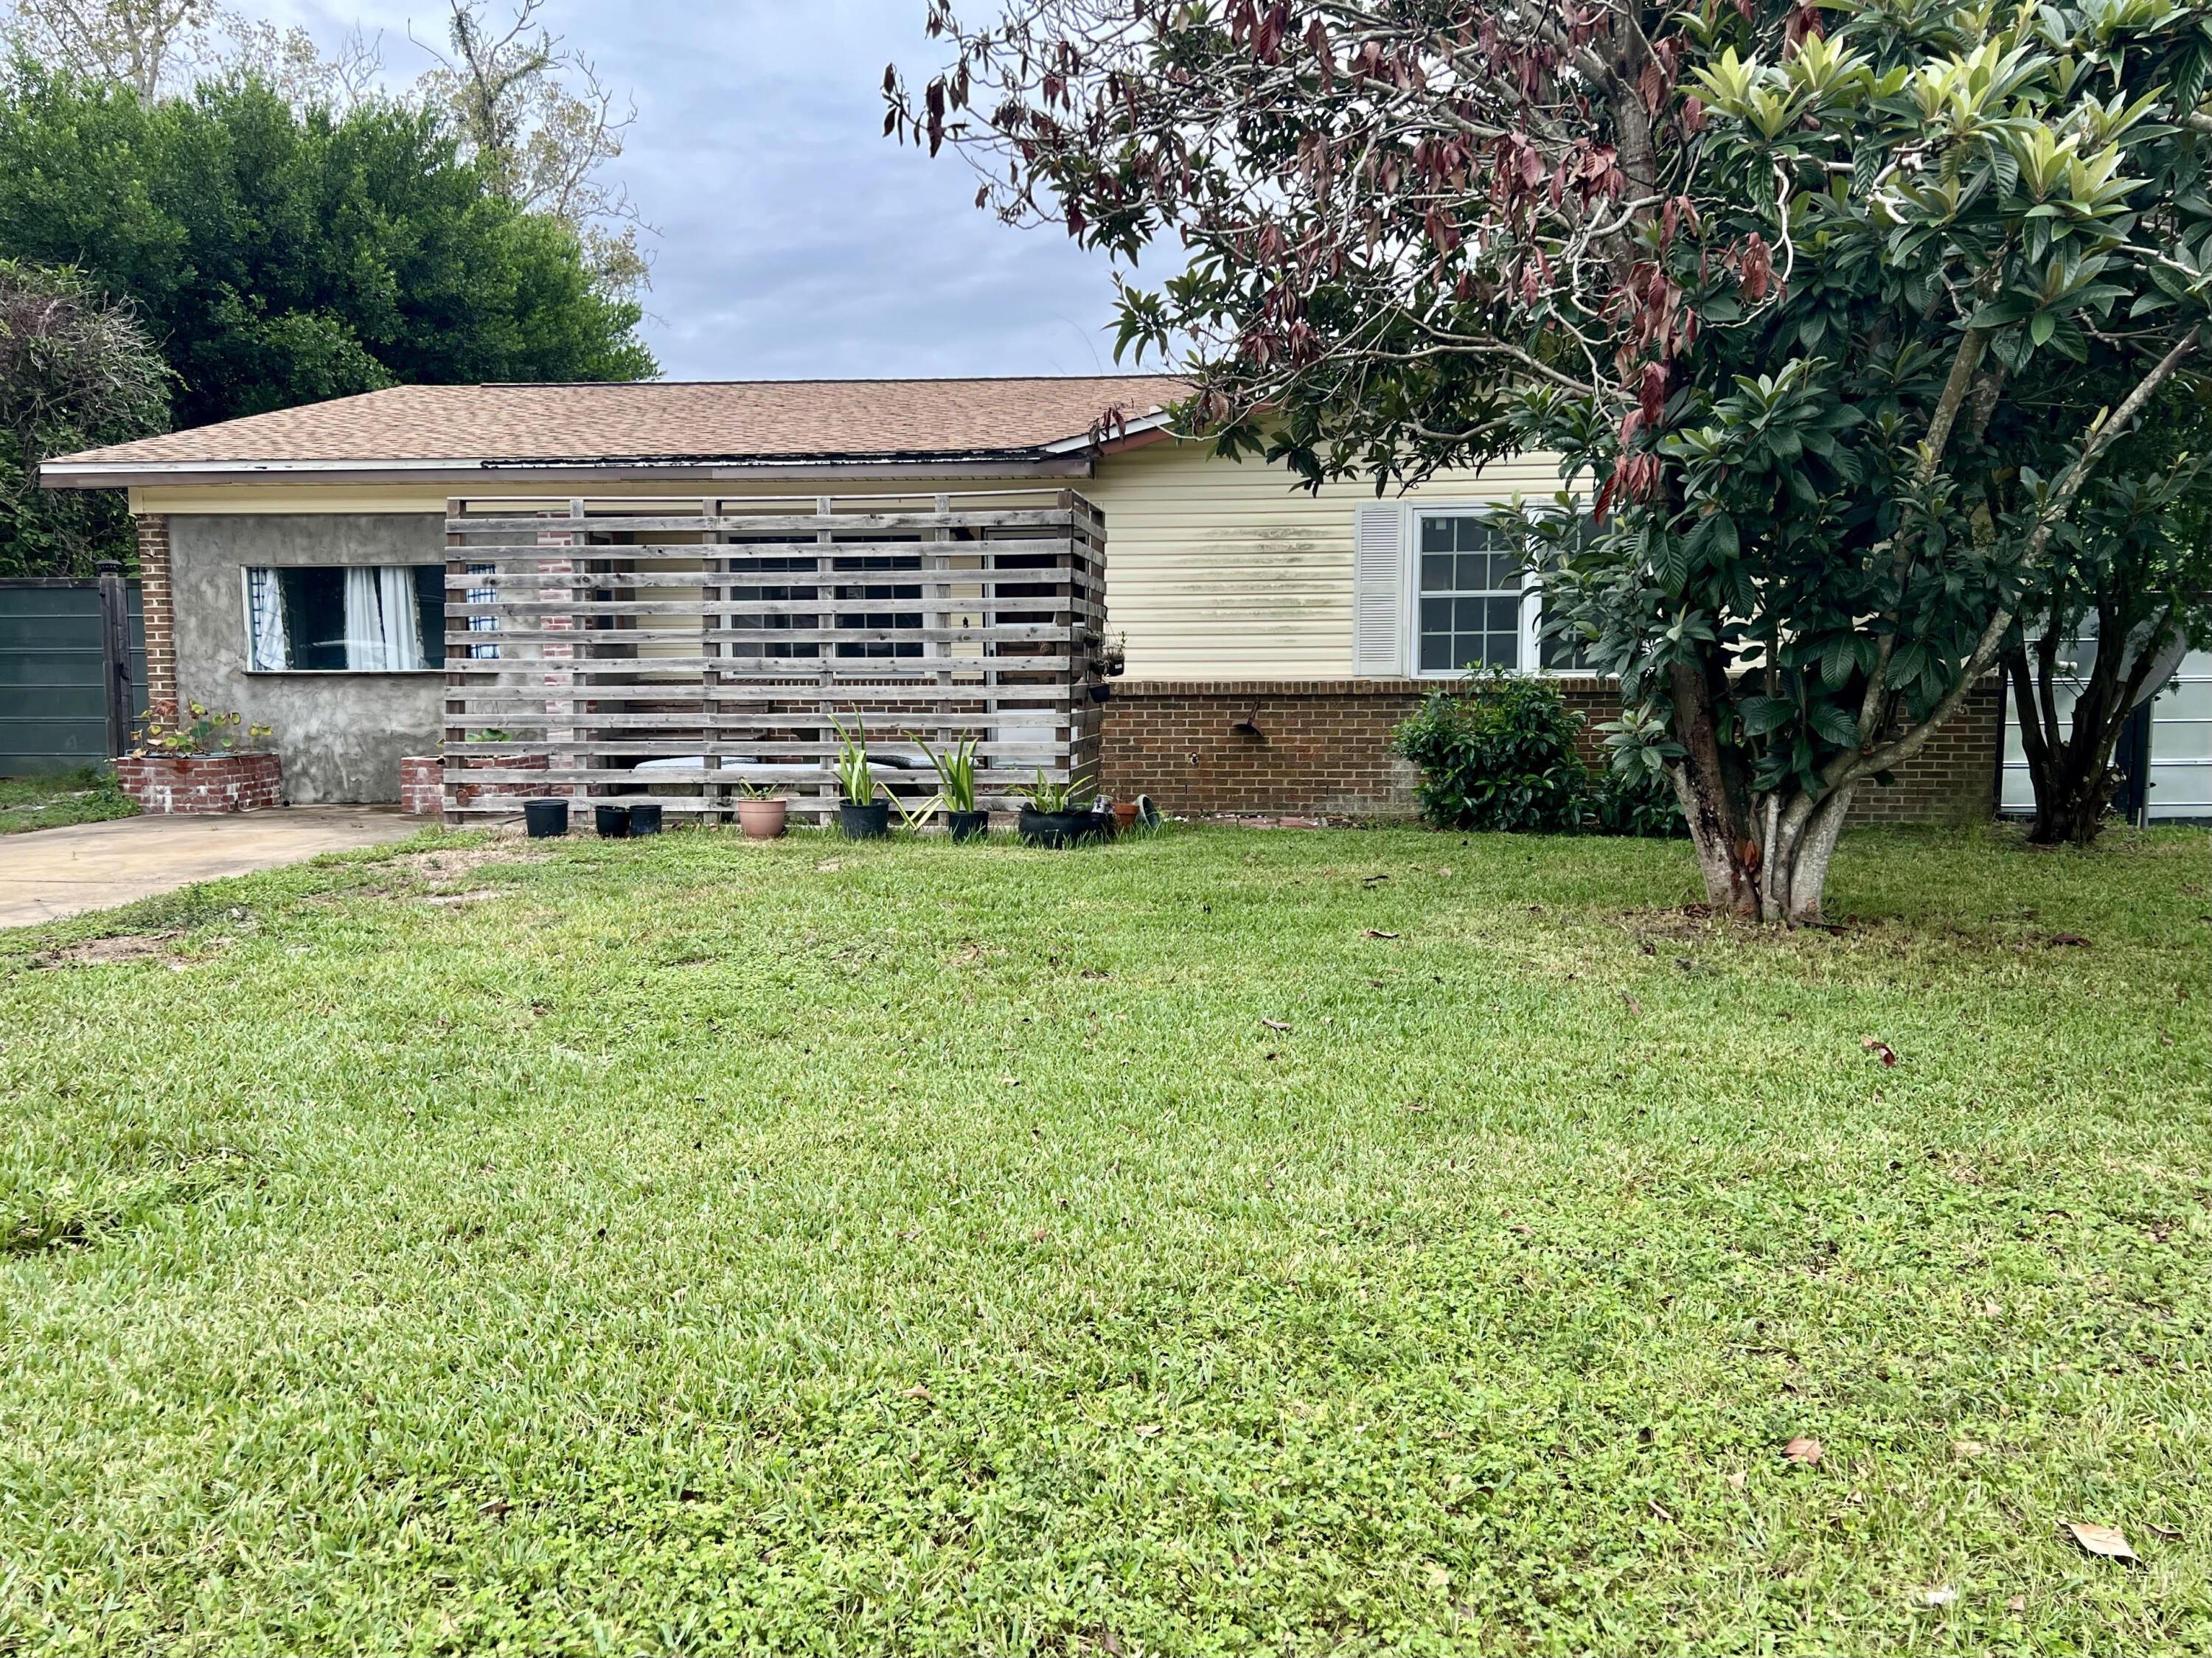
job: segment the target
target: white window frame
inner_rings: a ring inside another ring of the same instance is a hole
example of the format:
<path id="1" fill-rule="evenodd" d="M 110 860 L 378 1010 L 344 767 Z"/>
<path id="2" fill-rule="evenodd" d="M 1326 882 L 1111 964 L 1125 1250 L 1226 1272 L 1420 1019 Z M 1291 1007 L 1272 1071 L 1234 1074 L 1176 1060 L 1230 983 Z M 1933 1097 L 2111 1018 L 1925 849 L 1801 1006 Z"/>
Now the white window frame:
<path id="1" fill-rule="evenodd" d="M 310 565 L 288 564 L 240 565 L 238 595 L 245 674 L 255 678 L 286 677 L 322 680 L 349 677 L 393 677 L 442 675 L 447 671 L 445 635 L 422 641 L 426 664 L 419 669 L 304 669 L 301 668 L 259 669 L 251 666 L 254 658 L 254 626 L 252 596 L 252 573 L 255 570 L 381 568 L 386 565 L 374 562 L 364 565 L 327 564 Z M 428 568 L 433 561 L 423 560 L 397 567 L 405 568 Z"/>
<path id="2" fill-rule="evenodd" d="M 1490 512 L 1510 503 L 1510 498 L 1452 498 L 1441 500 L 1412 500 L 1401 503 L 1401 644 L 1409 678 L 1440 682 L 1462 678 L 1468 669 L 1462 665 L 1448 669 L 1420 668 L 1419 519 L 1425 516 L 1468 516 Z M 1521 665 L 1508 671 L 1532 677 L 1569 679 L 1612 677 L 1589 668 L 1553 668 L 1541 665 L 1541 577 L 1533 572 L 1525 576 L 1519 616 Z"/>

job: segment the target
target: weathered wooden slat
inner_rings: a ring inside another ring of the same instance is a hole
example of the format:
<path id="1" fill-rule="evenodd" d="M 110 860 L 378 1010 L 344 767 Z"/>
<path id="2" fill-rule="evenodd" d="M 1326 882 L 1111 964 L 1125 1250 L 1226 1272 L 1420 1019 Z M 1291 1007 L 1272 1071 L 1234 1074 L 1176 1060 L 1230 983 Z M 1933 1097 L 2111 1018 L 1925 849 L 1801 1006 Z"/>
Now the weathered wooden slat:
<path id="1" fill-rule="evenodd" d="M 813 539 L 770 542 L 623 544 L 575 546 L 454 547 L 449 550 L 448 563 L 505 562 L 533 567 L 543 562 L 625 562 L 638 559 L 662 560 L 685 564 L 790 558 L 830 560 L 873 557 L 921 558 L 924 569 L 964 568 L 954 561 L 1053 557 L 1064 570 L 1073 557 L 1065 536 L 988 542 L 911 541 L 823 544 Z M 503 582 L 572 583 L 586 577 L 601 580 L 653 573 L 544 571 L 533 568 L 450 574 L 447 586 L 486 586 Z M 728 572 L 679 570 L 666 573 L 669 580 L 683 577 L 727 580 Z"/>
<path id="2" fill-rule="evenodd" d="M 493 535 L 532 537 L 531 544 L 511 540 L 507 544 L 527 550 L 543 549 L 536 537 L 583 537 L 630 534 L 708 533 L 750 536 L 875 534 L 967 529 L 1061 529 L 1072 531 L 1078 527 L 1072 513 L 1060 508 L 1029 508 L 999 513 L 987 510 L 946 513 L 858 513 L 828 515 L 787 513 L 744 516 L 611 515 L 447 518 L 448 537 Z"/>
<path id="3" fill-rule="evenodd" d="M 1060 643 L 1070 640 L 1073 626 L 1036 623 L 992 625 L 979 628 L 850 629 L 823 627 L 763 632 L 758 638 L 778 644 Z M 617 642 L 642 646 L 661 643 L 696 644 L 704 636 L 699 630 L 652 629 L 604 630 L 550 630 L 495 634 L 462 632 L 448 633 L 447 641 L 464 644 L 547 644 L 603 645 Z M 854 665 L 870 659 L 846 657 L 831 659 Z M 567 659 L 538 659 L 553 665 Z M 653 658 L 622 659 L 651 664 Z M 714 638 L 733 635 L 736 630 L 725 630 Z"/>
<path id="4" fill-rule="evenodd" d="M 555 678 L 586 690 L 601 676 L 683 673 L 696 684 L 702 674 L 712 673 L 717 681 L 811 685 L 823 683 L 825 673 L 837 683 L 898 685 L 937 683 L 939 674 L 999 671 L 1032 675 L 1067 673 L 1074 665 L 1065 653 L 1032 656 L 894 658 L 890 659 L 713 657 L 657 656 L 600 659 L 542 659 L 519 656 L 447 661 L 445 670 L 449 683 L 484 683 L 506 681 L 550 686 Z M 796 665 L 786 674 L 762 665 L 785 662 Z M 918 665 L 911 674 L 897 665 L 904 662 Z"/>
<path id="5" fill-rule="evenodd" d="M 581 618 L 711 617 L 810 615 L 826 611 L 888 613 L 911 613 L 925 610 L 979 610 L 1057 613 L 1073 609 L 1068 594 L 951 597 L 893 596 L 886 594 L 836 595 L 833 590 L 816 598 L 796 599 L 750 599 L 747 598 L 534 601 L 501 601 L 447 606 L 447 637 L 461 637 L 478 643 L 490 642 L 488 636 L 507 629 L 471 629 L 453 625 L 464 618 L 526 619 L 550 616 L 571 616 Z"/>
<path id="6" fill-rule="evenodd" d="M 744 780 L 768 786 L 834 784 L 836 780 L 829 767 L 793 765 L 766 776 L 739 774 L 710 769 L 666 769 L 645 773 L 604 768 L 472 768 L 447 773 L 459 786 L 498 784 L 617 786 L 639 790 L 705 784 L 734 786 Z M 1066 777 L 1064 759 L 977 770 L 978 783 L 1012 788 L 1034 778 L 1040 768 L 1048 781 Z M 915 771 L 898 778 L 878 777 L 878 783 L 924 793 L 934 793 L 938 781 L 933 772 Z"/>

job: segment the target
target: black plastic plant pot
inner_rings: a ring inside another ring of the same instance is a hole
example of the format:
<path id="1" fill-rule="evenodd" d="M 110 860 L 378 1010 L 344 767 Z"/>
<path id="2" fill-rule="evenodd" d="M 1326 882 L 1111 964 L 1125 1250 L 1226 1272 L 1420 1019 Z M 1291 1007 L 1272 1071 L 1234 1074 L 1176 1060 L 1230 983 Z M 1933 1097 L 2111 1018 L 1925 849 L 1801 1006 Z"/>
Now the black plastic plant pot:
<path id="1" fill-rule="evenodd" d="M 530 838 L 556 838 L 564 836 L 568 833 L 569 804 L 568 800 L 560 799 L 538 799 L 524 801 L 524 813 L 527 834 Z"/>
<path id="2" fill-rule="evenodd" d="M 870 805 L 856 805 L 850 802 L 840 802 L 839 820 L 842 832 L 847 837 L 856 841 L 888 837 L 890 807 L 889 801 L 879 801 Z"/>
<path id="3" fill-rule="evenodd" d="M 663 807 L 659 802 L 634 804 L 628 808 L 628 833 L 633 838 L 662 834 L 663 825 Z"/>
<path id="4" fill-rule="evenodd" d="M 1087 809 L 1075 811 L 1045 812 L 1024 806 L 1018 819 L 1018 832 L 1022 840 L 1033 845 L 1061 848 L 1075 845 L 1079 841 L 1100 832 L 1096 815 Z"/>
<path id="5" fill-rule="evenodd" d="M 988 836 L 989 827 L 989 813 L 986 811 L 951 811 L 947 813 L 948 826 L 952 840 L 957 842 L 981 840 Z"/>
<path id="6" fill-rule="evenodd" d="M 599 805 L 595 809 L 597 834 L 602 838 L 628 838 L 630 833 L 629 809 L 627 805 Z"/>

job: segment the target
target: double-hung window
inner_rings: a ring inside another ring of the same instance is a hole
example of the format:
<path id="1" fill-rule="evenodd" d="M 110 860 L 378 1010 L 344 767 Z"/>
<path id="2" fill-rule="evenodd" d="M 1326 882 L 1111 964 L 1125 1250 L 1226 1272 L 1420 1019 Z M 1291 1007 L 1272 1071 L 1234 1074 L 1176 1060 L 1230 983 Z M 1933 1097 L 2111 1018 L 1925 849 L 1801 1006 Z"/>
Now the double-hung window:
<path id="1" fill-rule="evenodd" d="M 1580 640 L 1545 634 L 1542 584 L 1528 569 L 1526 553 L 1516 537 L 1486 521 L 1480 510 L 1415 511 L 1411 514 L 1414 535 L 1413 656 L 1417 673 L 1425 677 L 1454 676 L 1478 669 L 1584 673 L 1590 670 Z"/>
<path id="2" fill-rule="evenodd" d="M 1417 661 L 1422 674 L 1451 673 L 1480 667 L 1516 669 L 1523 665 L 1522 613 L 1525 580 L 1520 549 L 1503 531 L 1470 513 L 1419 513 L 1418 519 Z"/>
<path id="3" fill-rule="evenodd" d="M 350 567 L 256 568 L 245 570 L 248 665 L 251 671 L 419 671 L 440 670 L 444 662 L 444 564 Z"/>

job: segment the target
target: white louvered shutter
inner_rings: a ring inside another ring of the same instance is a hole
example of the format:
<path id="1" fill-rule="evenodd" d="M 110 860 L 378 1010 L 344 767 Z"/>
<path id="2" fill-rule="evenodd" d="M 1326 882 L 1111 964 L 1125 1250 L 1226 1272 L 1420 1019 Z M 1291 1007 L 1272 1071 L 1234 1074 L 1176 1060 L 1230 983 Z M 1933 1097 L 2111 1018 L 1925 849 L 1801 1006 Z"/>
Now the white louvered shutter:
<path id="1" fill-rule="evenodd" d="M 1406 630 L 1404 605 L 1405 564 L 1401 545 L 1403 512 L 1397 506 L 1378 504 L 1356 509 L 1353 638 L 1353 671 L 1361 677 L 1395 677 L 1405 674 Z"/>

